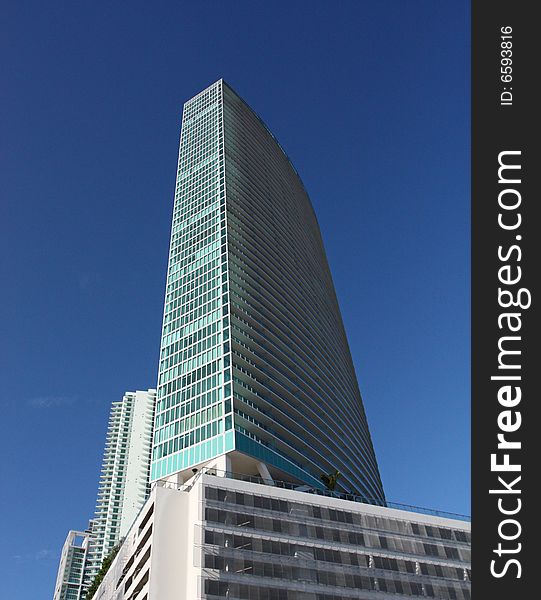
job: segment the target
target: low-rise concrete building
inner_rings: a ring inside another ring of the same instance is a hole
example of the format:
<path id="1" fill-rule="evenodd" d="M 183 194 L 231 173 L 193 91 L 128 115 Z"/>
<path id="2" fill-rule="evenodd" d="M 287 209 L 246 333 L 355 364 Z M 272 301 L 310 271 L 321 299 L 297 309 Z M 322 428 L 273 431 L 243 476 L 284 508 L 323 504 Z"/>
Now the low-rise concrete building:
<path id="1" fill-rule="evenodd" d="M 116 558 L 93 600 L 213 600 L 221 598 L 249 600 L 358 600 L 424 597 L 452 600 L 470 600 L 470 524 L 466 521 L 358 502 L 352 497 L 327 496 L 319 490 L 303 491 L 285 488 L 278 482 L 269 485 L 253 477 L 250 481 L 214 475 L 210 473 L 197 473 L 189 482 L 179 486 L 171 482 L 158 482 L 129 532 Z"/>

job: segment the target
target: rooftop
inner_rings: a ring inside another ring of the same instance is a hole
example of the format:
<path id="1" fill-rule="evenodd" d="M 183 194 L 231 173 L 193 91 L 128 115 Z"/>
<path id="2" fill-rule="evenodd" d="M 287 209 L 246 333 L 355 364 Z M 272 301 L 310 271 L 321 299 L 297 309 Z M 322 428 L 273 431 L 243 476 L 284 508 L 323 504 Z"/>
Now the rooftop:
<path id="1" fill-rule="evenodd" d="M 157 480 L 156 485 L 163 487 L 177 488 L 183 491 L 189 491 L 202 475 L 216 476 L 221 478 L 230 479 L 263 485 L 271 487 L 338 499 L 368 505 L 401 510 L 414 513 L 467 522 L 471 522 L 471 517 L 467 515 L 402 503 L 387 501 L 383 502 L 378 499 L 369 499 L 356 495 L 311 487 L 307 485 L 276 480 L 267 480 L 259 476 L 222 471 L 214 468 L 203 467 L 188 481 L 182 485 L 175 484 L 167 480 Z"/>

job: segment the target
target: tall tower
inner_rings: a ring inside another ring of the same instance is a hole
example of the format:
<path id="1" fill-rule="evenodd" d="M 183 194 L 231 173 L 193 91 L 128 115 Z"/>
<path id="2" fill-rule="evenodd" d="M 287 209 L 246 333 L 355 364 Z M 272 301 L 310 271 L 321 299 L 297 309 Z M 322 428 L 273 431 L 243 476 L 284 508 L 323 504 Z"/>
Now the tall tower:
<path id="1" fill-rule="evenodd" d="M 147 391 L 126 392 L 121 401 L 112 402 L 107 432 L 103 461 L 99 483 L 95 517 L 91 529 L 92 534 L 85 573 L 90 581 L 97 572 L 103 560 L 120 540 L 124 537 L 144 503 L 150 490 L 149 478 L 153 420 L 156 391 L 151 389 Z"/>
<path id="2" fill-rule="evenodd" d="M 244 474 L 254 474 L 321 487 L 321 476 L 339 470 L 338 489 L 383 502 L 384 494 L 354 369 L 316 217 L 301 179 L 282 148 L 259 117 L 222 79 L 187 102 L 184 106 L 166 288 L 154 433 L 151 479 L 186 478 L 196 468 L 205 464 Z"/>
<path id="3" fill-rule="evenodd" d="M 54 600 L 78 600 L 83 597 L 87 587 L 85 577 L 85 568 L 91 535 L 89 530 L 82 532 L 71 530 L 68 534 L 62 549 L 53 599 Z"/>

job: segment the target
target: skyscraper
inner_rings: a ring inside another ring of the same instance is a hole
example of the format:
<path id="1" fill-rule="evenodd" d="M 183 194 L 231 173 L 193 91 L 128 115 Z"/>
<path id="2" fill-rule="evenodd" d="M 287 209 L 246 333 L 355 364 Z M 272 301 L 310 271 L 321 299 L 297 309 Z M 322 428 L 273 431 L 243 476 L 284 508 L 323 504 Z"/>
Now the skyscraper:
<path id="1" fill-rule="evenodd" d="M 80 600 L 100 568 L 103 560 L 126 534 L 147 498 L 150 491 L 149 476 L 154 410 L 157 391 L 150 389 L 146 391 L 126 392 L 121 400 L 112 403 L 109 419 L 98 491 L 95 516 L 85 533 L 70 531 L 63 548 L 55 592 L 54 600 Z"/>
<path id="2" fill-rule="evenodd" d="M 85 567 L 87 563 L 87 556 L 89 548 L 90 536 L 90 531 L 81 532 L 72 530 L 68 534 L 62 549 L 53 599 L 56 600 L 79 600 L 86 588 L 87 582 L 85 579 Z"/>
<path id="3" fill-rule="evenodd" d="M 122 400 L 112 403 L 109 420 L 99 486 L 93 530 L 94 537 L 89 554 L 89 570 L 98 571 L 102 561 L 126 533 L 145 501 L 150 490 L 149 475 L 154 406 L 156 394 L 155 389 L 146 391 L 126 392 Z"/>
<path id="4" fill-rule="evenodd" d="M 300 177 L 276 139 L 250 107 L 221 79 L 186 103 L 184 107 L 170 245 L 159 370 L 151 480 L 176 477 L 179 482 L 191 474 L 194 467 L 213 464 L 219 469 L 321 486 L 321 476 L 339 470 L 338 489 L 383 502 L 384 494 L 358 385 L 316 217 Z"/>

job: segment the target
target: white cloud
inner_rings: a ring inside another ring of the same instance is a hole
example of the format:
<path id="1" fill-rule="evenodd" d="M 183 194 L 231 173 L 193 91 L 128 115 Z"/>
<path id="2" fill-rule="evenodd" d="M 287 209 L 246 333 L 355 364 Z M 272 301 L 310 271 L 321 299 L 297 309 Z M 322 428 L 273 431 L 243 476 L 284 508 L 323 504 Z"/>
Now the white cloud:
<path id="1" fill-rule="evenodd" d="M 42 409 L 52 408 L 62 406 L 70 405 L 74 403 L 74 397 L 56 396 L 46 396 L 42 397 L 38 397 L 27 400 L 27 405 L 33 408 Z"/>

